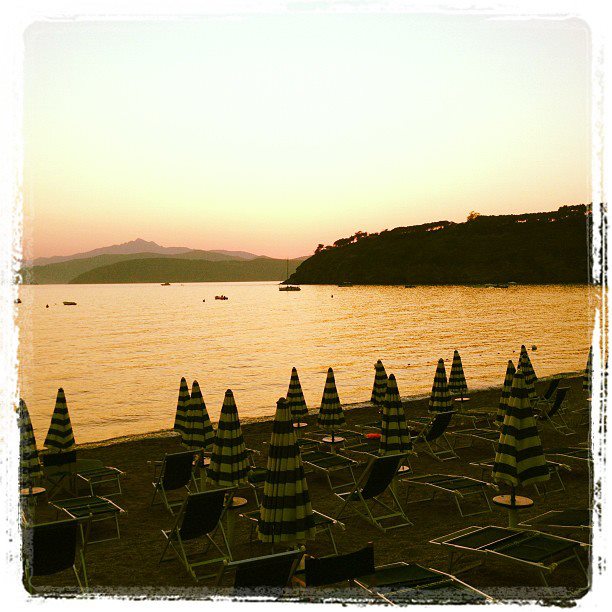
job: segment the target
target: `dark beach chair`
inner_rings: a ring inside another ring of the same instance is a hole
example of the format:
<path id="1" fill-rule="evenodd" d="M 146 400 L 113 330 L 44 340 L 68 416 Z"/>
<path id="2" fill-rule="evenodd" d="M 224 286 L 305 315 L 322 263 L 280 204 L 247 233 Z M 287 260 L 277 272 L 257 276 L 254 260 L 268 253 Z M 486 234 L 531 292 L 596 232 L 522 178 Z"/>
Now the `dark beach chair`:
<path id="1" fill-rule="evenodd" d="M 559 386 L 561 379 L 555 378 L 550 380 L 549 384 L 545 391 L 541 395 L 537 395 L 532 404 L 535 409 L 541 404 L 546 404 L 551 405 L 553 401 L 552 399 L 555 392 Z"/>
<path id="2" fill-rule="evenodd" d="M 161 498 L 161 502 L 172 515 L 176 509 L 183 504 L 183 497 L 177 500 L 170 500 L 168 496 L 168 492 L 184 491 L 189 492 L 189 485 L 192 484 L 197 491 L 197 484 L 193 473 L 196 451 L 185 451 L 177 453 L 166 454 L 161 463 L 156 464 L 153 484 L 154 490 L 150 505 L 153 506 L 158 492 Z"/>
<path id="3" fill-rule="evenodd" d="M 236 561 L 224 560 L 222 567 L 217 577 L 217 587 L 221 583 L 225 574 L 233 571 L 233 588 L 243 594 L 255 594 L 259 593 L 266 596 L 279 595 L 291 582 L 298 565 L 304 554 L 304 547 L 300 549 Z"/>
<path id="4" fill-rule="evenodd" d="M 537 529 L 549 529 L 560 530 L 569 532 L 578 531 L 586 531 L 590 532 L 592 528 L 592 509 L 586 508 L 574 508 L 562 510 L 551 510 L 521 522 L 518 526 Z"/>
<path id="5" fill-rule="evenodd" d="M 258 494 L 263 492 L 263 488 L 267 477 L 267 468 L 259 467 L 253 467 L 249 472 L 247 476 L 248 480 L 248 486 L 252 489 L 255 498 L 256 506 L 259 507 L 261 502 L 260 502 Z"/>
<path id="6" fill-rule="evenodd" d="M 76 451 L 54 453 L 46 452 L 39 454 L 43 471 L 43 477 L 46 485 L 48 498 L 52 499 L 61 492 L 74 496 L 76 492 L 75 482 L 77 461 Z"/>
<path id="7" fill-rule="evenodd" d="M 468 438 L 469 444 L 461 448 L 471 448 L 474 444 L 474 442 L 483 442 L 487 444 L 491 444 L 494 454 L 496 451 L 500 436 L 500 432 L 498 429 L 476 428 L 471 429 L 457 430 L 448 433 L 453 437 Z"/>
<path id="8" fill-rule="evenodd" d="M 414 485 L 427 487 L 432 490 L 432 496 L 408 501 L 409 488 L 407 492 L 407 503 L 417 503 L 425 501 L 432 501 L 439 492 L 449 495 L 454 501 L 462 517 L 473 516 L 493 511 L 486 492 L 489 487 L 497 490 L 496 485 L 480 480 L 463 476 L 443 474 L 428 474 L 404 479 L 401 482 L 409 487 Z M 469 499 L 482 502 L 479 509 L 469 512 L 465 512 L 462 503 Z"/>
<path id="9" fill-rule="evenodd" d="M 58 511 L 64 511 L 69 517 L 78 521 L 81 532 L 83 547 L 91 543 L 97 543 L 112 540 L 120 539 L 120 531 L 118 518 L 120 514 L 126 514 L 125 510 L 112 501 L 106 498 L 97 496 L 85 496 L 49 502 Z M 115 530 L 115 536 L 92 539 L 91 532 L 94 524 L 107 521 L 113 523 Z"/>
<path id="10" fill-rule="evenodd" d="M 125 473 L 116 468 L 107 466 L 102 466 L 85 469 L 79 469 L 77 462 L 77 474 L 76 472 L 77 485 L 81 481 L 88 485 L 91 496 L 97 495 L 93 487 L 105 486 L 109 484 L 114 484 L 115 490 L 104 494 L 105 497 L 109 497 L 122 494 L 121 483 L 121 478 Z M 78 493 L 78 485 L 77 490 Z"/>
<path id="11" fill-rule="evenodd" d="M 203 492 L 188 494 L 177 514 L 173 527 L 169 530 L 162 530 L 162 534 L 166 539 L 166 543 L 159 561 L 161 563 L 170 547 L 195 581 L 205 577 L 216 576 L 217 572 L 201 576 L 196 575 L 196 568 L 232 559 L 232 554 L 222 524 L 222 520 L 231 502 L 235 492 L 234 488 L 211 489 Z M 195 556 L 187 553 L 185 543 L 204 538 L 207 542 L 203 552 Z M 202 559 L 202 555 L 206 555 L 212 544 L 221 556 Z M 221 531 L 223 549 L 214 539 L 217 531 Z"/>
<path id="12" fill-rule="evenodd" d="M 338 521 L 348 506 L 352 504 L 357 513 L 383 532 L 392 529 L 412 525 L 412 523 L 405 514 L 394 490 L 392 483 L 404 461 L 407 459 L 408 453 L 399 453 L 391 455 L 375 457 L 371 457 L 359 480 L 352 486 L 347 487 L 344 492 L 334 491 L 335 495 L 344 502 L 337 517 Z M 391 505 L 378 499 L 386 492 L 390 495 Z M 373 513 L 377 505 L 388 513 L 382 515 Z"/>
<path id="13" fill-rule="evenodd" d="M 415 446 L 419 444 L 424 444 L 426 452 L 436 459 L 443 461 L 459 458 L 455 452 L 447 437 L 447 429 L 454 413 L 452 410 L 448 412 L 442 412 L 429 419 L 420 429 L 410 430 L 410 435 Z"/>
<path id="14" fill-rule="evenodd" d="M 354 485 L 356 481 L 353 468 L 359 465 L 357 461 L 340 454 L 317 450 L 310 450 L 312 451 L 301 452 L 302 461 L 306 469 L 314 470 L 325 475 L 331 490 L 333 492 L 346 486 L 346 480 L 335 484 L 332 483 L 332 475 L 340 474 L 344 475 L 349 474 L 349 484 Z"/>
<path id="15" fill-rule="evenodd" d="M 571 561 L 576 561 L 588 580 L 587 571 L 580 558 L 579 552 L 588 545 L 578 541 L 533 530 L 527 530 L 493 526 L 471 526 L 464 529 L 442 536 L 430 541 L 433 544 L 441 545 L 449 550 L 449 573 L 453 573 L 453 563 L 464 555 L 479 555 L 485 560 L 489 557 L 506 560 L 537 571 L 544 585 L 548 586 L 547 578 L 559 565 Z"/>
<path id="16" fill-rule="evenodd" d="M 571 435 L 576 432 L 570 428 L 564 418 L 562 412 L 563 404 L 570 388 L 564 387 L 558 389 L 554 401 L 548 410 L 543 410 L 536 414 L 536 419 L 549 422 L 557 432 L 563 435 Z"/>
<path id="17" fill-rule="evenodd" d="M 344 529 L 345 527 L 343 523 L 313 509 L 315 535 L 321 533 L 325 533 L 329 536 L 331 544 L 335 554 L 339 554 L 333 533 L 333 529 L 337 527 Z M 260 518 L 260 508 L 239 514 L 240 516 L 252 522 L 249 536 L 249 543 L 252 543 Z"/>
<path id="18" fill-rule="evenodd" d="M 550 455 L 562 458 L 564 460 L 576 461 L 579 464 L 584 464 L 591 465 L 593 461 L 592 454 L 590 448 L 576 446 L 571 447 L 559 447 L 546 450 L 546 456 Z"/>
<path id="19" fill-rule="evenodd" d="M 28 592 L 32 593 L 36 592 L 32 579 L 39 576 L 49 576 L 71 568 L 75 575 L 80 590 L 84 592 L 88 586 L 86 567 L 82 550 L 78 546 L 78 532 L 79 526 L 76 520 L 64 520 L 25 527 L 23 533 L 23 551 L 25 582 Z M 77 565 L 77 561 L 80 565 L 80 574 Z"/>

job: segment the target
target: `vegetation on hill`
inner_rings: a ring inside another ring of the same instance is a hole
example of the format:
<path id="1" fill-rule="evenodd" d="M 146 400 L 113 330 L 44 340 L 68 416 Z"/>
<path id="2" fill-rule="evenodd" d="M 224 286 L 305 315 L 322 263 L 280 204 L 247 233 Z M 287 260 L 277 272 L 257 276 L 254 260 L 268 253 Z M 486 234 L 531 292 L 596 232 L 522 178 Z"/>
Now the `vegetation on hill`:
<path id="1" fill-rule="evenodd" d="M 475 284 L 508 282 L 529 283 L 584 283 L 588 281 L 587 207 L 583 205 L 564 206 L 553 212 L 514 215 L 484 216 L 472 211 L 465 223 L 441 221 L 416 226 L 400 227 L 375 234 L 360 231 L 350 237 L 337 240 L 333 245 L 326 246 L 319 244 L 314 255 L 300 265 L 288 281 L 298 284 L 335 284 L 343 282 L 358 284 Z"/>

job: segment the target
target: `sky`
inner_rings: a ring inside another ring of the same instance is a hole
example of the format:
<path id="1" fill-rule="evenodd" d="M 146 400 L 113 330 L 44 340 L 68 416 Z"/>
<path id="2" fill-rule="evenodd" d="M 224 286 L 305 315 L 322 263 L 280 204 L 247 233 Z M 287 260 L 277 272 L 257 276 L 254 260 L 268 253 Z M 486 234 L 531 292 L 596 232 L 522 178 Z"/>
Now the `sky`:
<path id="1" fill-rule="evenodd" d="M 72 254 L 141 237 L 167 246 L 248 251 L 283 258 L 311 254 L 319 243 L 327 244 L 360 230 L 369 232 L 444 219 L 462 222 L 472 209 L 486 215 L 552 210 L 562 205 L 591 202 L 590 75 L 590 34 L 581 20 L 512 20 L 476 15 L 356 14 L 296 13 L 147 21 L 53 21 L 33 23 L 24 33 L 23 184 L 25 257 Z"/>

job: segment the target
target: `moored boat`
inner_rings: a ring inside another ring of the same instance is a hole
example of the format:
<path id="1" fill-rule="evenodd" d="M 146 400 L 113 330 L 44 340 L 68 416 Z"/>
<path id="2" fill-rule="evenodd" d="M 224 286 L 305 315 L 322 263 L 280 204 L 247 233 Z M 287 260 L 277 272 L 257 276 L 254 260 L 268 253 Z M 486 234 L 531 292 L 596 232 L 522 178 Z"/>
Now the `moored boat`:
<path id="1" fill-rule="evenodd" d="M 69 306 L 73 305 L 77 305 L 77 303 L 72 301 L 63 301 L 63 305 Z"/>

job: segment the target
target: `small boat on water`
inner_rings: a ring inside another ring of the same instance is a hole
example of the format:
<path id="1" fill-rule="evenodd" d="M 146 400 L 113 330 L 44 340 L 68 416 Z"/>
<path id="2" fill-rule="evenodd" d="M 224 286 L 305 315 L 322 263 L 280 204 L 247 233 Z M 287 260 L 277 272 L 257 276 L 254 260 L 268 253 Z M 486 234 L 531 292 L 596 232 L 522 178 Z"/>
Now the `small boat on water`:
<path id="1" fill-rule="evenodd" d="M 221 296 L 215 296 L 215 300 L 228 300 L 228 297 L 224 295 L 219 295 Z"/>
<path id="2" fill-rule="evenodd" d="M 352 287 L 353 285 L 351 282 L 347 281 L 346 281 L 338 284 L 338 287 Z"/>
<path id="3" fill-rule="evenodd" d="M 301 288 L 297 286 L 289 285 L 285 285 L 287 286 L 283 286 L 279 287 L 279 291 L 301 291 Z"/>
<path id="4" fill-rule="evenodd" d="M 161 283 L 161 286 L 170 286 L 170 283 L 168 282 L 163 282 L 165 283 Z"/>
<path id="5" fill-rule="evenodd" d="M 77 303 L 72 301 L 63 301 L 63 305 L 69 306 L 76 305 L 77 305 Z"/>
<path id="6" fill-rule="evenodd" d="M 15 304 L 19 304 L 22 303 L 20 298 L 17 298 L 14 302 Z"/>

